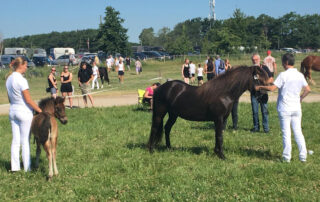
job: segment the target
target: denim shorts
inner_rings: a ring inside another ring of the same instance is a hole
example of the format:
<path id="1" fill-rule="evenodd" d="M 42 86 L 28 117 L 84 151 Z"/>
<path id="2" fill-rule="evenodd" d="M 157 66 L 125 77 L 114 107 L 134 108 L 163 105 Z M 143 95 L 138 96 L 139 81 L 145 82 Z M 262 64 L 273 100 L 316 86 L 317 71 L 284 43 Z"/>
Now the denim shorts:
<path id="1" fill-rule="evenodd" d="M 51 94 L 57 94 L 57 89 L 55 88 L 51 88 L 50 90 Z"/>

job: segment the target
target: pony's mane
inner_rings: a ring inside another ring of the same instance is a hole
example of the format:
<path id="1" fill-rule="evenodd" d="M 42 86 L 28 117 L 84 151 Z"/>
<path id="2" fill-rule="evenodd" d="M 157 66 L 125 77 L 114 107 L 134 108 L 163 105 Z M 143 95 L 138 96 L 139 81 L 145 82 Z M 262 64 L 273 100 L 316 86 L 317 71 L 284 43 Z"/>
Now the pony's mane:
<path id="1" fill-rule="evenodd" d="M 241 89 L 244 89 L 248 87 L 247 83 L 248 79 L 252 76 L 253 68 L 251 67 L 246 66 L 242 65 L 244 66 L 239 66 L 227 71 L 224 73 L 213 79 L 209 81 L 204 84 L 203 92 L 207 92 L 213 90 L 217 95 L 226 93 L 230 93 L 232 90 L 231 94 L 236 93 L 237 95 L 237 91 Z"/>
<path id="2" fill-rule="evenodd" d="M 64 98 L 60 96 L 57 96 L 59 97 L 55 97 L 57 98 L 55 99 L 51 97 L 45 98 L 40 100 L 39 103 L 39 107 L 42 109 L 46 106 L 50 104 L 54 104 L 54 102 L 61 103 L 65 102 L 64 101 Z"/>

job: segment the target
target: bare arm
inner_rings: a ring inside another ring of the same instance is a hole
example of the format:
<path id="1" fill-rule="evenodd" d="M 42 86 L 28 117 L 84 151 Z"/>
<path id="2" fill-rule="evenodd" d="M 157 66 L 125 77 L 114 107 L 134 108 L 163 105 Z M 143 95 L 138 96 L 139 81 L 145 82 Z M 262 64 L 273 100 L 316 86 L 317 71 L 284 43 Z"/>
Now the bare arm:
<path id="1" fill-rule="evenodd" d="M 273 91 L 277 89 L 277 86 L 275 85 L 271 85 L 269 86 L 256 86 L 255 89 L 256 91 L 263 90 Z"/>
<path id="2" fill-rule="evenodd" d="M 276 62 L 273 62 L 274 72 L 274 74 L 277 74 L 277 66 Z"/>
<path id="3" fill-rule="evenodd" d="M 301 103 L 303 99 L 311 92 L 311 89 L 308 84 L 306 87 L 304 87 L 303 91 L 300 97 L 300 101 Z"/>
<path id="4" fill-rule="evenodd" d="M 184 76 L 183 72 L 184 68 L 184 65 L 182 65 L 181 72 L 183 78 Z"/>
<path id="5" fill-rule="evenodd" d="M 57 87 L 56 82 L 54 82 L 52 74 L 50 74 L 49 77 L 50 82 L 52 83 L 53 87 L 57 89 Z"/>
<path id="6" fill-rule="evenodd" d="M 23 91 L 22 92 L 23 96 L 27 104 L 33 108 L 36 112 L 41 113 L 42 111 L 34 101 L 32 100 L 28 89 L 27 89 Z"/>

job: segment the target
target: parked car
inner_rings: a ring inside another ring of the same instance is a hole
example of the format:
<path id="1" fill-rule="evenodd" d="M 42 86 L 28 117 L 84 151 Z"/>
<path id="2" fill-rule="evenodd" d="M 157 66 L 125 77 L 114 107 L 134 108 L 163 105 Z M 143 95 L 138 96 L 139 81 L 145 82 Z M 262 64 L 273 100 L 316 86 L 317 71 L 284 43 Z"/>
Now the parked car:
<path id="1" fill-rule="evenodd" d="M 146 51 L 141 53 L 145 54 L 147 57 L 147 59 L 152 58 L 150 59 L 164 60 L 164 56 L 163 56 L 156 51 Z"/>
<path id="2" fill-rule="evenodd" d="M 147 56 L 141 52 L 136 52 L 135 54 L 134 52 L 134 57 L 135 59 L 144 60 L 148 57 Z"/>
<path id="3" fill-rule="evenodd" d="M 47 57 L 41 56 L 34 56 L 32 59 L 32 60 L 36 67 L 37 66 L 44 66 L 49 64 L 49 59 Z"/>
<path id="4" fill-rule="evenodd" d="M 5 68 L 5 67 L 0 60 L 0 68 Z"/>
<path id="5" fill-rule="evenodd" d="M 69 64 L 69 57 L 71 56 L 67 55 L 63 55 L 54 60 L 54 64 L 55 63 L 58 65 L 62 65 L 60 66 L 67 65 Z M 74 58 L 72 62 L 73 65 L 78 65 L 79 63 L 79 59 L 75 57 Z"/>
<path id="6" fill-rule="evenodd" d="M 35 65 L 27 56 L 21 55 L 2 55 L 1 57 L 1 61 L 4 66 L 9 67 L 10 64 L 12 60 L 13 60 L 17 57 L 21 57 L 25 59 L 28 63 L 28 68 L 31 67 L 35 67 Z"/>

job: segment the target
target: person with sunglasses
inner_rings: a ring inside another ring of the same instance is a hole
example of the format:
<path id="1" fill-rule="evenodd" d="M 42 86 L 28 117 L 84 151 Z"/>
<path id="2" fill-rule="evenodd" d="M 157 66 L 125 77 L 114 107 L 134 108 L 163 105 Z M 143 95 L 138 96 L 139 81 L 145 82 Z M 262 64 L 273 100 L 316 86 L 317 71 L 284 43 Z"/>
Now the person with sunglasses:
<path id="1" fill-rule="evenodd" d="M 72 101 L 72 94 L 73 90 L 71 82 L 72 80 L 72 73 L 68 71 L 68 66 L 64 66 L 64 68 L 63 72 L 62 72 L 60 77 L 61 83 L 61 92 L 63 97 L 66 97 L 68 94 L 69 104 L 70 108 L 72 109 L 73 102 Z"/>
<path id="2" fill-rule="evenodd" d="M 48 83 L 50 90 L 51 96 L 55 99 L 57 97 L 57 93 L 58 91 L 56 78 L 55 76 L 56 72 L 56 68 L 54 66 L 53 68 L 52 66 L 51 71 L 48 77 Z"/>

